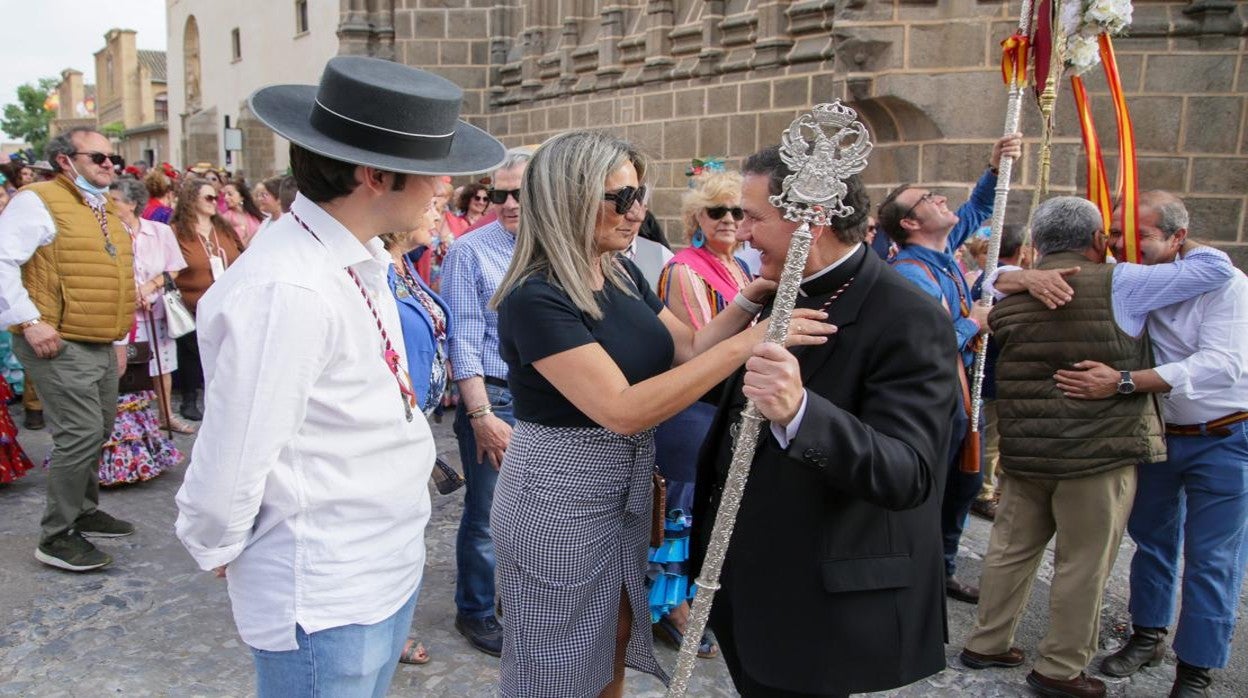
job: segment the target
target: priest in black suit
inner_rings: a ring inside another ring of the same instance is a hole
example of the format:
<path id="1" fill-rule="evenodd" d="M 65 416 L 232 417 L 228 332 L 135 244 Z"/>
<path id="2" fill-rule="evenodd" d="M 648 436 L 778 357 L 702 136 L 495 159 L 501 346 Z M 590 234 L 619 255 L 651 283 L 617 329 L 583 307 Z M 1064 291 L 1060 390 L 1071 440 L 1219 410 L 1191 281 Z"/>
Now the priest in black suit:
<path id="1" fill-rule="evenodd" d="M 710 620 L 739 693 L 747 697 L 834 696 L 889 689 L 920 680 L 945 668 L 946 623 L 940 516 L 948 440 L 960 389 L 956 363 L 943 349 L 954 341 L 946 312 L 862 245 L 870 201 L 855 175 L 845 200 L 854 213 L 815 230 L 798 306 L 825 307 L 838 332 L 824 345 L 790 351 L 765 343 L 729 383 L 700 459 L 695 512 L 695 565 L 700 566 L 732 454 L 732 432 L 748 395 L 766 417 Z M 767 201 L 789 172 L 774 147 L 752 155 L 745 163 L 742 203 L 746 215 L 737 236 L 761 252 L 763 277 L 778 280 L 795 226 Z"/>

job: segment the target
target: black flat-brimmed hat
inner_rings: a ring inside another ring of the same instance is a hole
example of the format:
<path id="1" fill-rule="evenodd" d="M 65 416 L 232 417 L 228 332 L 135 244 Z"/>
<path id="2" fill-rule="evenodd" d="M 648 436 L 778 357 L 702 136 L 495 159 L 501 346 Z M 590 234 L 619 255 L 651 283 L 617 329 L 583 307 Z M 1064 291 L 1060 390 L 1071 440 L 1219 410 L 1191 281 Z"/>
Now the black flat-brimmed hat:
<path id="1" fill-rule="evenodd" d="M 505 155 L 505 146 L 486 132 L 459 119 L 463 90 L 448 80 L 428 72 L 385 60 L 356 56 L 340 56 L 329 59 L 319 85 L 273 85 L 259 89 L 248 98 L 253 113 L 276 133 L 308 150 L 333 159 L 395 172 L 434 175 L 465 175 L 486 172 L 500 164 Z"/>

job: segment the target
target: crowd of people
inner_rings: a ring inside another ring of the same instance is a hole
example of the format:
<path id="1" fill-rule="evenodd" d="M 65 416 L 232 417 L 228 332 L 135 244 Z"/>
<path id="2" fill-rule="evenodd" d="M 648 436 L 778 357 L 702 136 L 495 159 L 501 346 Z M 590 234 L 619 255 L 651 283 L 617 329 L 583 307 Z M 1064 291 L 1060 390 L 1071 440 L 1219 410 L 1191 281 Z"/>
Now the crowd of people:
<path id="1" fill-rule="evenodd" d="M 998 270 L 985 276 L 988 222 L 1001 159 L 1022 156 L 1021 134 L 1000 138 L 963 206 L 918 183 L 894 188 L 874 207 L 858 175 L 845 180 L 847 213 L 815 228 L 785 347 L 761 341 L 795 224 L 774 203 L 791 171 L 775 145 L 742 158 L 740 167 L 701 159 L 680 199 L 680 249 L 673 251 L 651 210 L 647 155 L 606 131 L 567 131 L 534 148 L 510 148 L 458 118 L 459 88 L 427 72 L 370 58 L 332 58 L 320 87 L 273 85 L 251 96 L 254 114 L 291 143 L 291 175 L 248 183 L 208 164 L 120 174 L 107 138 L 86 127 L 55 136 L 47 151 L 52 177 L 40 184 L 31 166 L 4 173 L 17 190 L 0 216 L 0 319 L 13 333 L 4 378 L 39 396 L 54 433 L 38 558 L 67 571 L 98 569 L 112 560 L 85 538 L 130 535 L 133 526 L 98 509 L 98 486 L 149 479 L 181 461 L 170 434 L 199 432 L 178 498 L 177 535 L 200 567 L 228 580 L 237 628 L 254 655 L 259 695 L 383 695 L 398 664 L 431 661 L 411 620 L 421 587 L 436 448 L 426 418 L 452 411 L 466 495 L 456 543 L 455 627 L 475 649 L 500 658 L 499 692 L 507 696 L 621 696 L 626 666 L 668 680 L 652 651 L 653 638 L 680 647 L 747 398 L 766 419 L 699 657 L 722 655 L 742 696 L 837 696 L 899 687 L 945 669 L 945 642 L 963 642 L 960 663 L 973 670 L 1023 665 L 1028 655 L 1012 641 L 1046 544 L 1057 538 L 1048 632 L 1033 653 L 1027 683 L 1046 696 L 1104 696 L 1105 684 L 1087 672 L 1097 648 L 1101 598 L 1124 532 L 1138 543 L 1131 573 L 1132 639 L 1099 665 L 1106 676 L 1126 676 L 1161 660 L 1180 591 L 1174 696 L 1209 696 L 1213 670 L 1227 664 L 1248 546 L 1248 282 L 1221 251 L 1195 243 L 1181 199 L 1149 191 L 1138 201 L 1142 264 L 1126 262 L 1121 205 L 1108 228 L 1094 204 L 1072 196 L 1045 200 L 1027 225 L 1005 225 Z M 954 573 L 962 533 L 971 511 L 994 522 L 980 580 Z M 31 468 L 6 412 L 0 415 L 0 482 Z M 976 628 L 965 638 L 947 637 L 945 603 L 978 604 Z M 988 342 L 983 411 L 974 410 L 974 358 Z"/>

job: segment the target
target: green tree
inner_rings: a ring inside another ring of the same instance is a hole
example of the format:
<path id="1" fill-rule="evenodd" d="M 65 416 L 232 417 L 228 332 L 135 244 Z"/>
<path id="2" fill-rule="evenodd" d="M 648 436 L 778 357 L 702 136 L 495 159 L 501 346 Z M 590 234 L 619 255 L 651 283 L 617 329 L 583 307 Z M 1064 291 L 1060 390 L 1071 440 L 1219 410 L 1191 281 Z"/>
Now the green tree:
<path id="1" fill-rule="evenodd" d="M 17 102 L 5 105 L 3 111 L 3 117 L 0 121 L 0 128 L 10 137 L 24 140 L 30 144 L 37 157 L 42 157 L 48 137 L 50 122 L 54 116 L 53 112 L 45 107 L 48 96 L 60 82 L 57 78 L 40 78 L 36 84 L 28 83 L 17 87 Z"/>

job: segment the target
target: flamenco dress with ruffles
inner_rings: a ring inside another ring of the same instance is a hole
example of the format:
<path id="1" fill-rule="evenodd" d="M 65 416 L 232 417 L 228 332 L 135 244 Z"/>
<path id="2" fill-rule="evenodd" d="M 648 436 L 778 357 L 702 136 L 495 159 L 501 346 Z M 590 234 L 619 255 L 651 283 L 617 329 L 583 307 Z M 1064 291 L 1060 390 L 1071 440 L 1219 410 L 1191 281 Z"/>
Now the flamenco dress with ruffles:
<path id="1" fill-rule="evenodd" d="M 100 485 L 105 486 L 133 483 L 152 479 L 181 462 L 183 455 L 161 429 L 156 408 L 156 393 L 151 390 L 118 394 L 118 408 L 113 432 L 102 450 L 98 473 Z"/>
<path id="2" fill-rule="evenodd" d="M 33 464 L 20 445 L 17 440 L 17 428 L 7 409 L 0 409 L 0 484 L 14 481 L 33 468 Z M 8 401 L 13 398 L 13 393 L 6 381 L 0 376 L 0 405 L 7 405 Z"/>

